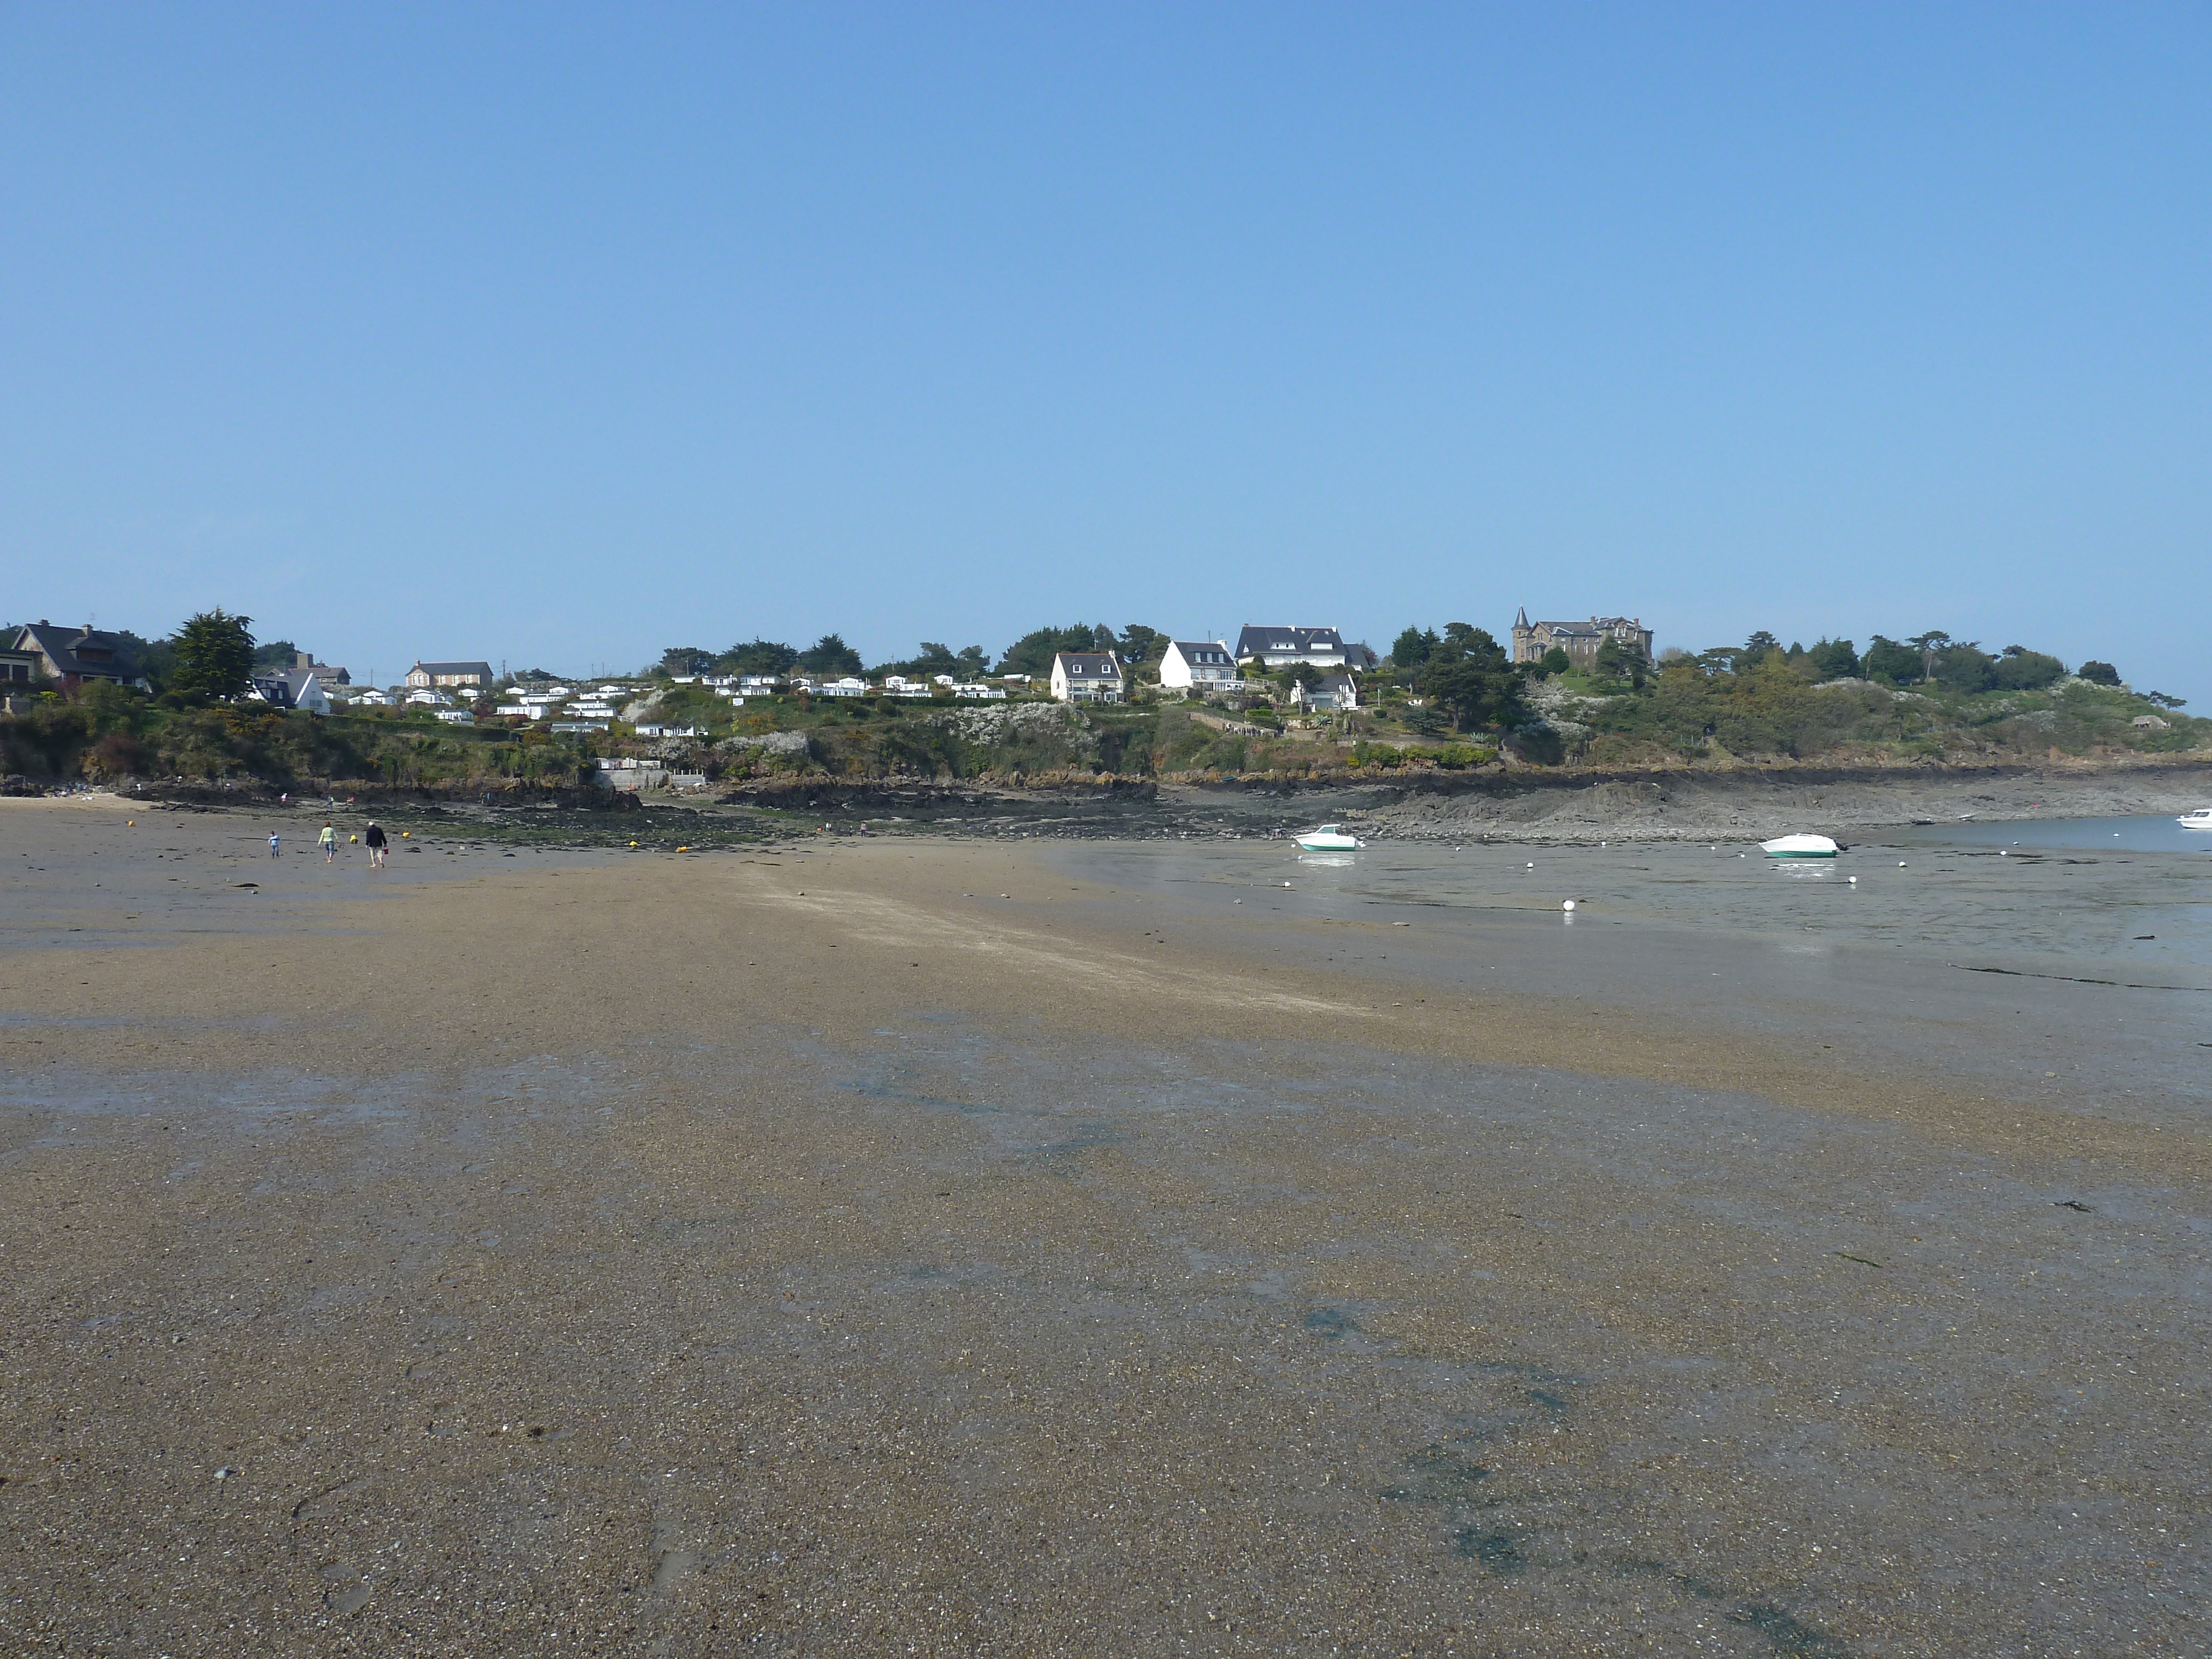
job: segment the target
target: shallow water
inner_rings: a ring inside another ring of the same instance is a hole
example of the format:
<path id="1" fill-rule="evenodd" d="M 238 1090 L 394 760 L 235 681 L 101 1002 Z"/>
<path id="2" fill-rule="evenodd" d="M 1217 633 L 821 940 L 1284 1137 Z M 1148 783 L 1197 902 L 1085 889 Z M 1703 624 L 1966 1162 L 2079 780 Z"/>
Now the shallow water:
<path id="1" fill-rule="evenodd" d="M 1982 823 L 1964 818 L 1945 825 L 1921 826 L 1887 836 L 1885 839 L 1906 843 L 2012 848 L 2178 852 L 2212 857 L 2212 831 L 2185 830 L 2172 814 Z"/>
<path id="2" fill-rule="evenodd" d="M 1100 844 L 1067 849 L 1062 863 L 1127 888 L 1181 895 L 1203 905 L 1263 902 L 1296 914 L 1345 918 L 1422 915 L 1432 924 L 1487 911 L 1549 915 L 1565 927 L 1617 925 L 1877 946 L 1952 961 L 1960 951 L 1989 953 L 1993 966 L 2018 966 L 2012 957 L 2049 957 L 2054 964 L 2093 964 L 2096 976 L 2212 990 L 2212 859 L 2195 851 L 2130 847 L 2158 833 L 2142 819 L 1920 830 L 1850 847 L 1834 860 L 1772 860 L 1741 843 L 1562 846 L 1378 842 L 1356 854 L 1303 854 L 1285 841 Z M 2020 849 L 1992 844 L 1997 830 L 2023 840 Z"/>

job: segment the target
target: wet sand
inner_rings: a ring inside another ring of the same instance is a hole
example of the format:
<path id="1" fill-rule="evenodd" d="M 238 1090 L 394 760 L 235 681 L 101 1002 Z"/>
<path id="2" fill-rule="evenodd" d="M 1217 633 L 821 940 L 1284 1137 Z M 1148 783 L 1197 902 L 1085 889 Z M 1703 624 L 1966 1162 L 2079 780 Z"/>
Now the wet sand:
<path id="1" fill-rule="evenodd" d="M 1637 872 L 1579 848 L 1577 921 L 1488 865 L 1458 874 L 1298 867 L 1277 848 L 877 842 L 679 857 L 405 844 L 386 872 L 267 851 L 252 817 L 2 802 L 0 1290 L 0 1650 L 27 1652 L 208 1653 L 2179 1654 L 2203 1650 L 2211 1000 L 2197 963 L 2027 925 L 2054 908 L 2110 908 L 2072 882 L 2156 880 L 2176 916 L 2205 897 L 2191 868 L 1956 867 L 1911 935 L 1821 909 L 1831 892 L 1691 907 L 1709 868 Z M 2019 877 L 2018 927 L 1961 929 L 1959 883 Z"/>

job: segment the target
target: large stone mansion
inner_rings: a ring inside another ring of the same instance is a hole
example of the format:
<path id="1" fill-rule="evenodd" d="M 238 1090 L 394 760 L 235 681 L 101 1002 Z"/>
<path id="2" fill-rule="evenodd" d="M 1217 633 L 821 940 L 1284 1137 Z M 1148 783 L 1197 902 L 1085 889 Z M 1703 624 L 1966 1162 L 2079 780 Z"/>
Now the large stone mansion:
<path id="1" fill-rule="evenodd" d="M 1573 666 L 1585 671 L 1593 667 L 1601 644 L 1608 637 L 1639 652 L 1648 660 L 1651 658 L 1654 634 L 1637 619 L 1620 617 L 1595 617 L 1584 622 L 1529 621 L 1524 607 L 1520 610 L 1511 630 L 1511 659 L 1516 663 L 1539 661 L 1554 646 L 1565 651 Z"/>

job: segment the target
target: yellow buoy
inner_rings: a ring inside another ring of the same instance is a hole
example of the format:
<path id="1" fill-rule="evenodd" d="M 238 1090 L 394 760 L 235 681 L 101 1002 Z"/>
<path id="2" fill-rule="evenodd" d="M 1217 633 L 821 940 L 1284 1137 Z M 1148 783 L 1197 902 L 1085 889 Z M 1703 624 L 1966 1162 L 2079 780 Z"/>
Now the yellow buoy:
<path id="1" fill-rule="evenodd" d="M 135 827 L 135 820 L 128 820 L 126 823 L 127 827 Z"/>
<path id="2" fill-rule="evenodd" d="M 684 853 L 690 850 L 687 845 L 679 845 L 676 851 L 679 853 Z"/>

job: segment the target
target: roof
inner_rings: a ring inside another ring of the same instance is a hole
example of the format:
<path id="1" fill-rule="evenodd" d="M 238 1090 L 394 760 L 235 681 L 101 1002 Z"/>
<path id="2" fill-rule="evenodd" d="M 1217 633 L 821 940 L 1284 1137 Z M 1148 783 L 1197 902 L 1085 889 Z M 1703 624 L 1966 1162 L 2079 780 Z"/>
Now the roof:
<path id="1" fill-rule="evenodd" d="M 1557 634 L 1580 635 L 1607 634 L 1620 629 L 1644 631 L 1639 619 L 1620 617 L 1602 617 L 1577 621 L 1539 621 L 1532 626 Z M 1526 623 L 1524 610 L 1522 622 L 1516 623 L 1516 627 L 1530 626 Z"/>
<path id="2" fill-rule="evenodd" d="M 1057 653 L 1054 658 L 1054 666 L 1070 677 L 1119 678 L 1121 672 L 1119 662 L 1114 653 Z"/>
<path id="3" fill-rule="evenodd" d="M 1316 652 L 1342 652 L 1345 644 L 1338 629 L 1332 628 L 1246 625 L 1242 629 L 1234 654 L 1240 659 L 1255 655 L 1291 652 L 1304 654 Z"/>
<path id="4" fill-rule="evenodd" d="M 1225 643 L 1218 641 L 1176 641 L 1170 642 L 1170 648 L 1178 652 L 1188 660 L 1199 661 L 1216 660 L 1229 661 L 1233 659 Z M 1214 653 L 1209 656 L 1198 653 Z"/>
<path id="5" fill-rule="evenodd" d="M 120 635 L 84 628 L 57 627 L 44 620 L 21 628 L 15 643 L 18 650 L 34 651 L 47 659 L 57 675 L 131 681 L 139 678 L 139 669 Z"/>
<path id="6" fill-rule="evenodd" d="M 435 662 L 417 660 L 409 672 L 426 672 L 434 675 L 479 673 L 488 679 L 493 678 L 489 664 L 481 661 L 449 661 Z"/>

